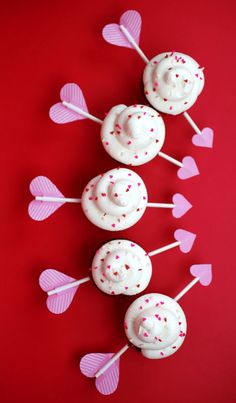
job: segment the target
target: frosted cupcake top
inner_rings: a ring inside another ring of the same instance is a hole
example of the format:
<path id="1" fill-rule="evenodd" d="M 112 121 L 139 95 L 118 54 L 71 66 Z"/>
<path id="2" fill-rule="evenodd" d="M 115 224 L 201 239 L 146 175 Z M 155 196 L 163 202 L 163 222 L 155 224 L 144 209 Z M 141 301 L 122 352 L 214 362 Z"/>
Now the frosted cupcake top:
<path id="1" fill-rule="evenodd" d="M 155 56 L 147 65 L 144 71 L 143 78 L 145 95 L 152 106 L 159 111 L 174 115 L 181 113 L 189 109 L 196 101 L 204 86 L 204 77 L 203 70 L 195 60 L 189 56 L 178 52 L 167 52 Z"/>

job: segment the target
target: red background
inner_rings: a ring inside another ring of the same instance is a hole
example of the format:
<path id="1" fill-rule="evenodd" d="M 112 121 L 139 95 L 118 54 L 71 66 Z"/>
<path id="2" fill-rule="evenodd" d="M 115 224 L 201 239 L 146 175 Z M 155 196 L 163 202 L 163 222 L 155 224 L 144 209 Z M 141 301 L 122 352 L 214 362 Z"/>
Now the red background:
<path id="1" fill-rule="evenodd" d="M 46 268 L 56 268 L 77 278 L 86 276 L 95 250 L 104 242 L 116 237 L 130 238 L 149 251 L 173 241 L 173 230 L 180 227 L 197 233 L 197 239 L 191 254 L 185 255 L 175 249 L 153 258 L 153 277 L 147 292 L 159 292 L 174 296 L 190 281 L 189 266 L 196 263 L 213 263 L 214 280 L 208 289 L 197 285 L 180 301 L 188 319 L 188 336 L 179 352 L 166 360 L 158 361 L 145 359 L 133 348 L 121 360 L 120 384 L 116 393 L 109 398 L 109 402 L 128 401 L 145 402 L 153 398 L 161 402 L 232 402 L 235 398 L 235 315 L 232 307 L 235 302 L 233 288 L 236 280 L 233 250 L 234 246 L 235 160 L 235 101 L 233 89 L 235 82 L 235 1 L 199 1 L 171 0 L 167 2 L 117 1 L 84 2 L 78 1 L 46 1 L 36 2 L 23 1 L 1 2 L 1 140 L 3 181 L 1 195 L 2 208 L 1 229 L 2 284 L 1 377 L 1 402 L 48 403 L 102 402 L 107 398 L 98 394 L 92 381 L 80 374 L 79 359 L 87 352 L 115 352 L 126 343 L 122 325 L 125 311 L 134 297 L 110 297 L 103 294 L 91 283 L 81 286 L 69 310 L 61 316 L 51 315 L 45 307 L 45 296 L 38 286 L 39 273 Z M 167 136 L 163 151 L 180 159 L 189 153 L 196 159 L 202 175 L 186 181 L 177 180 L 175 167 L 160 158 L 135 169 L 143 178 L 147 185 L 150 201 L 170 201 L 172 193 L 181 192 L 191 201 L 194 208 L 180 220 L 173 219 L 169 211 L 149 209 L 139 223 L 132 228 L 119 234 L 106 232 L 95 227 L 86 220 L 78 205 L 66 205 L 47 221 L 40 223 L 33 222 L 27 215 L 27 205 L 31 198 L 28 189 L 29 182 L 37 175 L 47 175 L 68 196 L 79 197 L 89 179 L 119 164 L 104 153 L 99 138 L 99 127 L 93 122 L 85 121 L 59 126 L 50 121 L 48 114 L 49 107 L 58 100 L 60 87 L 67 82 L 77 82 L 84 91 L 90 111 L 101 118 L 114 104 L 144 102 L 141 79 L 144 64 L 134 51 L 109 45 L 102 39 L 101 30 L 105 24 L 117 21 L 126 9 L 137 9 L 143 17 L 141 46 L 148 57 L 172 49 L 192 55 L 205 68 L 206 82 L 204 91 L 190 112 L 200 127 L 209 126 L 215 129 L 215 142 L 213 150 L 194 147 L 191 142 L 193 131 L 182 116 L 165 117 Z"/>

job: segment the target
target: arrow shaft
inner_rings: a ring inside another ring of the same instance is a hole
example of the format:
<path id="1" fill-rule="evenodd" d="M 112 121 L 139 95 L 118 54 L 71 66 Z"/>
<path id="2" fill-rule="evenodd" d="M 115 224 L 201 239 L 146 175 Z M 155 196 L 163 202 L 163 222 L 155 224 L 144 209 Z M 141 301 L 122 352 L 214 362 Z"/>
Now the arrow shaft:
<path id="1" fill-rule="evenodd" d="M 61 292 L 77 286 L 90 280 L 92 279 L 89 277 L 85 277 L 85 278 L 78 280 L 75 281 L 62 286 L 56 288 L 47 292 L 48 296 L 49 296 L 60 293 Z"/>
<path id="2" fill-rule="evenodd" d="M 130 34 L 128 30 L 122 25 L 120 25 L 120 29 L 124 35 L 140 56 L 145 63 L 148 64 L 149 62 L 149 60 L 138 45 Z"/>
<path id="3" fill-rule="evenodd" d="M 148 208 L 149 207 L 160 208 L 174 208 L 175 206 L 174 204 L 168 203 L 170 204 L 166 203 L 147 203 Z"/>
<path id="4" fill-rule="evenodd" d="M 147 254 L 151 257 L 157 254 L 159 254 L 168 250 L 176 247 L 180 245 L 180 242 L 178 241 L 175 242 L 160 248 L 152 251 Z"/>
<path id="5" fill-rule="evenodd" d="M 97 378 L 104 373 L 107 369 L 111 367 L 116 360 L 120 358 L 119 357 L 127 351 L 130 346 L 128 345 L 130 344 L 126 344 L 123 348 L 116 353 L 105 365 L 101 367 L 99 371 L 95 374 L 95 378 Z"/>
<path id="6" fill-rule="evenodd" d="M 184 113 L 183 111 L 183 115 L 193 129 L 194 129 L 196 133 L 201 134 L 201 130 L 199 128 L 187 112 L 185 111 Z"/>
<path id="7" fill-rule="evenodd" d="M 103 121 L 94 116 L 78 107 L 66 101 L 62 101 L 62 104 L 69 109 L 91 120 L 102 125 Z"/>
<path id="8" fill-rule="evenodd" d="M 35 200 L 43 201 L 54 202 L 59 202 L 66 203 L 64 202 L 75 203 L 81 203 L 81 199 L 77 198 L 69 198 L 59 197 L 41 196 L 37 196 L 36 195 Z"/>
<path id="9" fill-rule="evenodd" d="M 162 158 L 172 163 L 177 166 L 182 167 L 183 167 L 183 163 L 166 154 L 162 152 L 159 152 L 158 155 Z"/>
<path id="10" fill-rule="evenodd" d="M 199 280 L 199 278 L 195 278 L 173 299 L 176 301 L 177 301 L 185 295 Z"/>

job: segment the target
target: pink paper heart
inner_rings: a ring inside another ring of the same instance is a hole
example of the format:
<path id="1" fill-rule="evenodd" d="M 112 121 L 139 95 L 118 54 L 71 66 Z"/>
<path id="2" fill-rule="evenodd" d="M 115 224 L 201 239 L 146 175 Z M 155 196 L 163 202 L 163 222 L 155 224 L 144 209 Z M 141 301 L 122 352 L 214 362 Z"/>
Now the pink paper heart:
<path id="1" fill-rule="evenodd" d="M 106 41 L 110 43 L 118 46 L 122 46 L 130 48 L 133 48 L 133 46 L 124 35 L 119 26 L 122 25 L 127 29 L 134 40 L 139 45 L 139 40 L 141 28 L 141 16 L 137 11 L 133 10 L 128 10 L 121 16 L 120 20 L 120 24 L 109 24 L 104 27 L 102 33 L 103 37 Z"/>
<path id="2" fill-rule="evenodd" d="M 204 286 L 208 286 L 211 283 L 212 279 L 212 265 L 210 264 L 201 264 L 197 265 L 193 265 L 190 267 L 190 271 L 193 276 L 197 278 L 199 278 L 199 282 Z"/>
<path id="3" fill-rule="evenodd" d="M 187 156 L 182 159 L 183 166 L 177 172 L 178 177 L 183 180 L 187 179 L 194 176 L 199 175 L 199 171 L 195 161 L 192 157 L 188 156 Z"/>
<path id="4" fill-rule="evenodd" d="M 75 279 L 60 272 L 56 270 L 52 269 L 47 269 L 40 274 L 39 281 L 40 287 L 47 292 L 59 287 L 75 281 Z M 66 311 L 70 305 L 79 286 L 79 285 L 74 287 L 67 290 L 62 291 L 57 294 L 53 294 L 47 298 L 47 306 L 50 312 L 55 313 L 53 314 L 58 314 L 62 313 Z"/>
<path id="5" fill-rule="evenodd" d="M 176 206 L 172 209 L 172 213 L 175 218 L 179 218 L 183 216 L 186 212 L 192 208 L 192 206 L 186 198 L 182 195 L 178 193 L 174 195 L 172 199 L 173 203 Z"/>
<path id="6" fill-rule="evenodd" d="M 179 229 L 175 231 L 174 236 L 175 240 L 180 242 L 180 247 L 179 245 L 180 250 L 184 253 L 188 253 L 191 250 L 195 240 L 196 236 L 196 234 L 190 232 L 182 229 Z"/>
<path id="7" fill-rule="evenodd" d="M 97 389 L 101 394 L 106 395 L 112 394 L 117 388 L 119 380 L 119 359 L 117 359 L 106 371 L 97 378 L 96 377 L 95 385 Z M 100 353 L 92 353 L 86 355 L 81 359 L 80 364 L 80 369 L 83 374 L 87 377 L 95 377 L 95 375 L 98 371 L 102 367 L 113 357 L 114 353 L 108 353 L 104 354 Z"/>
<path id="8" fill-rule="evenodd" d="M 46 219 L 65 203 L 64 201 L 58 202 L 33 200 L 29 203 L 28 212 L 31 218 L 37 221 L 40 221 Z M 30 191 L 33 196 L 40 196 L 59 197 L 63 199 L 64 196 L 58 189 L 51 181 L 51 180 L 44 176 L 39 176 L 34 178 L 30 184 Z"/>
<path id="9" fill-rule="evenodd" d="M 75 287 L 69 289 L 61 292 L 60 293 L 49 296 L 48 297 L 46 302 L 48 310 L 53 313 L 56 314 L 60 314 L 66 311 L 69 307 L 76 293 L 79 286 L 75 286 Z"/>
<path id="10" fill-rule="evenodd" d="M 62 286 L 72 282 L 76 281 L 75 279 L 58 271 L 54 269 L 45 269 L 41 274 L 39 278 L 39 284 L 42 290 L 46 292 L 51 291 L 51 290 Z"/>
<path id="11" fill-rule="evenodd" d="M 88 112 L 87 106 L 82 91 L 78 85 L 74 83 L 68 83 L 61 88 L 60 95 L 61 101 L 65 101 L 73 105 L 78 107 L 84 111 Z M 50 108 L 49 115 L 51 119 L 56 123 L 61 124 L 78 120 L 85 119 L 85 116 L 79 114 L 79 113 L 72 110 L 65 106 L 61 102 L 54 105 Z"/>
<path id="12" fill-rule="evenodd" d="M 212 129 L 210 128 L 204 128 L 201 132 L 201 133 L 196 134 L 192 137 L 192 141 L 195 146 L 211 148 L 213 147 L 213 143 L 214 133 Z"/>
<path id="13" fill-rule="evenodd" d="M 35 220 L 37 221 L 41 221 L 49 217 L 50 216 L 64 204 L 65 203 L 55 202 L 51 202 L 34 200 L 32 201 L 31 201 L 28 207 L 28 212 L 30 217 Z"/>

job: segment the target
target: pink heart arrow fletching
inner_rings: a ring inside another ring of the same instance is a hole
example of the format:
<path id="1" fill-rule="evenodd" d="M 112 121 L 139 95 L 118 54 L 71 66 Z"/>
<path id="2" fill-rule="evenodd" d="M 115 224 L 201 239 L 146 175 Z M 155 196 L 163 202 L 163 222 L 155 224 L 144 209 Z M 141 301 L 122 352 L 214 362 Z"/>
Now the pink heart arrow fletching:
<path id="1" fill-rule="evenodd" d="M 120 25 L 123 25 L 127 30 L 137 44 L 139 44 L 139 41 L 141 29 L 141 23 L 142 23 L 140 14 L 134 10 L 128 10 L 121 16 L 120 20 L 120 24 L 109 24 L 104 27 L 102 34 L 104 39 L 108 42 L 114 45 L 127 47 L 128 48 L 133 48 L 132 44 L 128 40 L 124 35 L 120 29 Z"/>
<path id="2" fill-rule="evenodd" d="M 179 218 L 181 217 L 188 211 L 192 208 L 192 206 L 186 198 L 182 195 L 178 193 L 174 195 L 172 199 L 173 203 L 175 206 L 172 210 L 172 214 L 175 218 Z"/>
<path id="3" fill-rule="evenodd" d="M 40 287 L 46 292 L 50 291 L 54 289 L 75 281 L 75 279 L 60 272 L 56 270 L 52 269 L 47 269 L 40 274 L 39 281 Z M 58 314 L 62 313 L 66 311 L 70 305 L 79 286 L 79 285 L 74 287 L 67 290 L 62 291 L 57 294 L 50 295 L 47 299 L 47 306 L 50 312 L 55 313 L 53 314 Z"/>
<path id="4" fill-rule="evenodd" d="M 188 253 L 192 248 L 193 245 L 196 238 L 196 234 L 190 232 L 182 229 L 177 229 L 174 234 L 174 238 L 181 243 L 179 247 L 180 249 L 183 253 Z"/>
<path id="5" fill-rule="evenodd" d="M 193 276 L 197 278 L 199 278 L 199 282 L 204 286 L 208 286 L 211 283 L 212 279 L 212 265 L 210 264 L 201 264 L 197 265 L 193 265 L 190 267 L 190 271 Z"/>
<path id="6" fill-rule="evenodd" d="M 41 221 L 47 218 L 55 212 L 59 208 L 64 204 L 64 201 L 58 202 L 48 201 L 34 200 L 29 203 L 28 212 L 31 218 L 37 221 Z M 30 184 L 30 191 L 33 196 L 43 196 L 64 198 L 64 196 L 58 189 L 51 181 L 51 180 L 44 176 L 39 176 L 34 178 Z"/>
<path id="7" fill-rule="evenodd" d="M 106 371 L 97 378 L 96 377 L 95 385 L 97 389 L 101 394 L 105 395 L 109 395 L 113 393 L 117 388 L 119 380 L 119 357 Z M 113 357 L 114 353 L 108 353 L 104 354 L 100 353 L 92 353 L 86 355 L 81 359 L 80 364 L 80 370 L 85 376 L 90 378 L 95 377 L 95 374 Z"/>
<path id="8" fill-rule="evenodd" d="M 192 157 L 188 156 L 187 156 L 182 159 L 183 167 L 179 168 L 179 169 L 177 172 L 178 177 L 183 180 L 190 178 L 194 176 L 199 175 L 199 171 L 195 161 Z"/>
<path id="9" fill-rule="evenodd" d="M 213 147 L 213 143 L 214 133 L 212 129 L 210 128 L 204 128 L 201 132 L 201 133 L 196 134 L 192 137 L 192 141 L 195 146 L 211 148 Z"/>
<path id="10" fill-rule="evenodd" d="M 68 83 L 61 88 L 60 95 L 61 101 L 65 101 L 77 107 L 86 112 L 88 112 L 87 106 L 82 92 L 80 88 L 77 84 L 73 83 Z M 77 121 L 85 118 L 86 117 L 72 110 L 65 106 L 61 102 L 54 105 L 50 108 L 49 115 L 50 117 L 55 123 L 62 124 L 69 122 Z"/>

